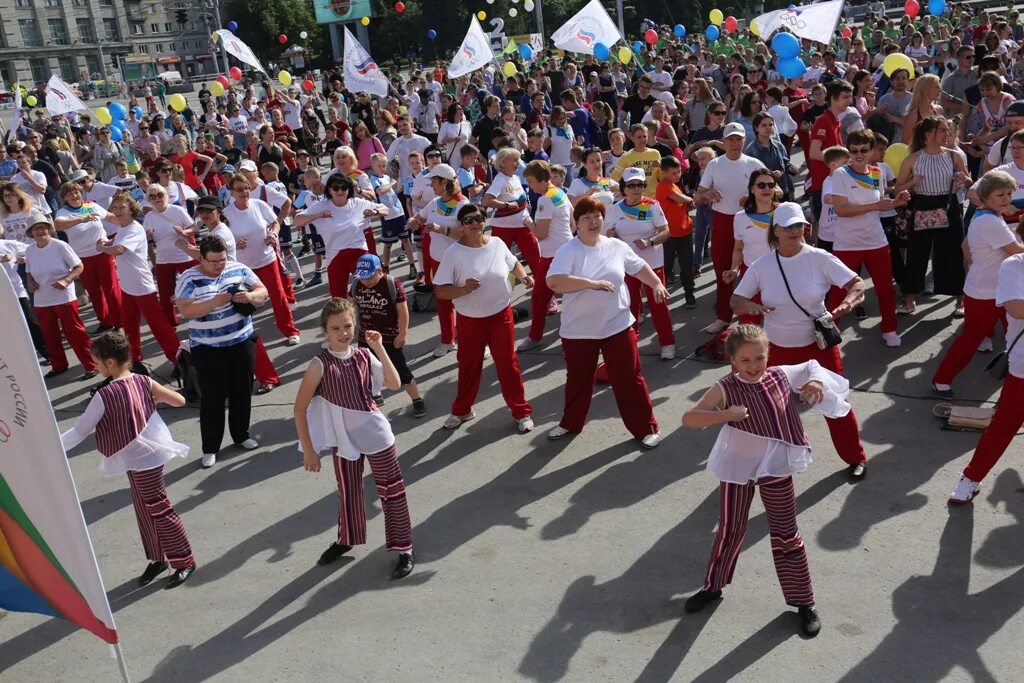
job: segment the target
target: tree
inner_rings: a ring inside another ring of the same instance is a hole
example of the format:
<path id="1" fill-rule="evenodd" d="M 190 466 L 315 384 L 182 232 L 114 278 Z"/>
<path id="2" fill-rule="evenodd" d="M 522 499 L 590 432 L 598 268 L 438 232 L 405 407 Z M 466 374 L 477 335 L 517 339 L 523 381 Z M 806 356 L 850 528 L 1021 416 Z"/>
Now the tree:
<path id="1" fill-rule="evenodd" d="M 326 32 L 316 24 L 310 0 L 226 0 L 224 7 L 225 16 L 234 18 L 238 25 L 237 36 L 248 45 L 262 61 L 277 61 L 281 53 L 294 41 L 299 41 L 300 31 L 308 31 L 308 39 L 302 44 L 313 53 L 318 54 L 329 49 Z M 281 45 L 277 40 L 281 33 L 289 37 L 289 44 Z"/>

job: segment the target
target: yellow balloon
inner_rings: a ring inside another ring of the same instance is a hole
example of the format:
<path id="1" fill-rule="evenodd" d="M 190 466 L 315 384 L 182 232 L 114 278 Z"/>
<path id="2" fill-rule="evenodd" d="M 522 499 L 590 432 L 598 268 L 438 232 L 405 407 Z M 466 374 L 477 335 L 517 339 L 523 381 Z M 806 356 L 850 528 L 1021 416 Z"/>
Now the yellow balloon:
<path id="1" fill-rule="evenodd" d="M 211 41 L 213 42 L 217 42 L 215 41 L 219 40 L 219 35 L 216 33 L 212 33 L 211 36 Z"/>
<path id="2" fill-rule="evenodd" d="M 887 56 L 883 62 L 882 67 L 885 75 L 891 77 L 892 73 L 900 69 L 906 69 L 910 78 L 914 79 L 915 71 L 914 65 L 910 58 L 905 54 L 896 52 Z"/>
<path id="3" fill-rule="evenodd" d="M 716 8 L 710 11 L 709 16 L 711 23 L 717 26 L 721 25 L 724 20 L 724 15 L 721 10 Z"/>
<path id="4" fill-rule="evenodd" d="M 632 57 L 632 52 L 629 48 L 625 47 L 620 47 L 617 52 L 618 60 L 623 64 L 627 64 L 631 61 Z"/>
<path id="5" fill-rule="evenodd" d="M 485 20 L 487 15 L 485 11 L 482 10 L 477 12 L 477 16 L 478 20 L 483 21 Z"/>
<path id="6" fill-rule="evenodd" d="M 760 36 L 760 28 L 754 20 L 751 20 L 749 27 L 751 33 L 756 36 Z"/>
<path id="7" fill-rule="evenodd" d="M 223 95 L 225 91 L 221 83 L 217 81 L 215 81 L 210 84 L 210 91 L 215 97 L 219 97 Z"/>
<path id="8" fill-rule="evenodd" d="M 283 86 L 287 86 L 291 85 L 292 81 L 292 76 L 286 71 L 283 70 L 278 73 L 278 80 Z"/>
<path id="9" fill-rule="evenodd" d="M 898 175 L 903 163 L 909 155 L 909 149 L 907 145 L 903 143 L 896 143 L 889 146 L 884 154 L 883 161 L 890 166 L 894 173 Z"/>
<path id="10" fill-rule="evenodd" d="M 368 26 L 370 23 L 370 19 L 371 18 L 363 16 L 360 21 L 363 26 Z"/>
<path id="11" fill-rule="evenodd" d="M 170 107 L 177 112 L 181 112 L 188 106 L 185 98 L 181 93 L 176 93 L 171 96 L 169 100 Z"/>
<path id="12" fill-rule="evenodd" d="M 96 112 L 96 117 L 101 123 L 105 125 L 109 125 L 112 121 L 112 117 L 110 111 L 105 107 L 99 107 Z"/>
<path id="13" fill-rule="evenodd" d="M 35 107 L 38 101 L 36 97 L 32 95 L 28 95 L 25 99 L 26 104 L 31 107 Z"/>
<path id="14" fill-rule="evenodd" d="M 512 62 L 506 62 L 503 67 L 503 72 L 506 77 L 513 77 L 518 72 L 516 65 Z"/>

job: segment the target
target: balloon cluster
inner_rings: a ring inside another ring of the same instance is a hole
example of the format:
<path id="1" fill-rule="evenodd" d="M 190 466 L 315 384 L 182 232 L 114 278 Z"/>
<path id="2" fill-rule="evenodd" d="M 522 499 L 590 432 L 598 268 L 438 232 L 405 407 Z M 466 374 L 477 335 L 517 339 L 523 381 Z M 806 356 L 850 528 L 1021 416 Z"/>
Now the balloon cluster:
<path id="1" fill-rule="evenodd" d="M 96 112 L 96 117 L 98 121 L 104 125 L 109 126 L 109 130 L 112 142 L 121 142 L 126 126 L 125 119 L 127 115 L 127 109 L 120 103 L 114 102 L 109 107 L 100 107 Z"/>
<path id="2" fill-rule="evenodd" d="M 777 71 L 785 78 L 798 78 L 803 75 L 807 68 L 805 63 L 800 57 L 801 46 L 798 38 L 792 34 L 784 32 L 779 32 L 771 39 L 771 49 L 778 55 Z"/>

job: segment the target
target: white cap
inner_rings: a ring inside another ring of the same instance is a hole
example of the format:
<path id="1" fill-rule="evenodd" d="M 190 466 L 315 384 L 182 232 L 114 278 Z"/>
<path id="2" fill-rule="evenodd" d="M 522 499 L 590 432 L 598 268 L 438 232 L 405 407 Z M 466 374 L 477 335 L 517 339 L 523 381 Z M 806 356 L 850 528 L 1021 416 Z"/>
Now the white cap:
<path id="1" fill-rule="evenodd" d="M 741 123 L 737 122 L 731 122 L 724 126 L 722 135 L 723 139 L 733 136 L 739 136 L 745 138 L 746 133 Z"/>
<path id="2" fill-rule="evenodd" d="M 637 167 L 629 167 L 622 172 L 621 179 L 623 183 L 628 183 L 637 180 L 646 181 L 646 175 L 644 169 Z"/>
<path id="3" fill-rule="evenodd" d="M 773 217 L 773 223 L 777 225 L 785 227 L 793 225 L 797 223 L 807 223 L 806 218 L 803 210 L 800 205 L 794 202 L 783 202 L 776 207 Z"/>
<path id="4" fill-rule="evenodd" d="M 456 180 L 457 176 L 456 172 L 450 165 L 441 163 L 437 165 L 428 172 L 426 176 L 428 178 L 440 178 L 453 181 Z"/>
<path id="5" fill-rule="evenodd" d="M 256 163 L 251 160 L 247 159 L 242 161 L 238 166 L 238 171 L 247 171 L 254 172 L 258 171 Z"/>

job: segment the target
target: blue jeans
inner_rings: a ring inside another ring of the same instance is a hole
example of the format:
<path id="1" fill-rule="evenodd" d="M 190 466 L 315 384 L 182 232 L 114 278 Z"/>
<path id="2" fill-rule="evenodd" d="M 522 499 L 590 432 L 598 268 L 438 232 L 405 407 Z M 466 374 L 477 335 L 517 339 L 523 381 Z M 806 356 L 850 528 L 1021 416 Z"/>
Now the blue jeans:
<path id="1" fill-rule="evenodd" d="M 710 206 L 699 206 L 696 210 L 693 225 L 693 262 L 694 270 L 698 270 L 707 257 L 708 246 L 710 241 L 712 218 L 712 210 Z"/>

